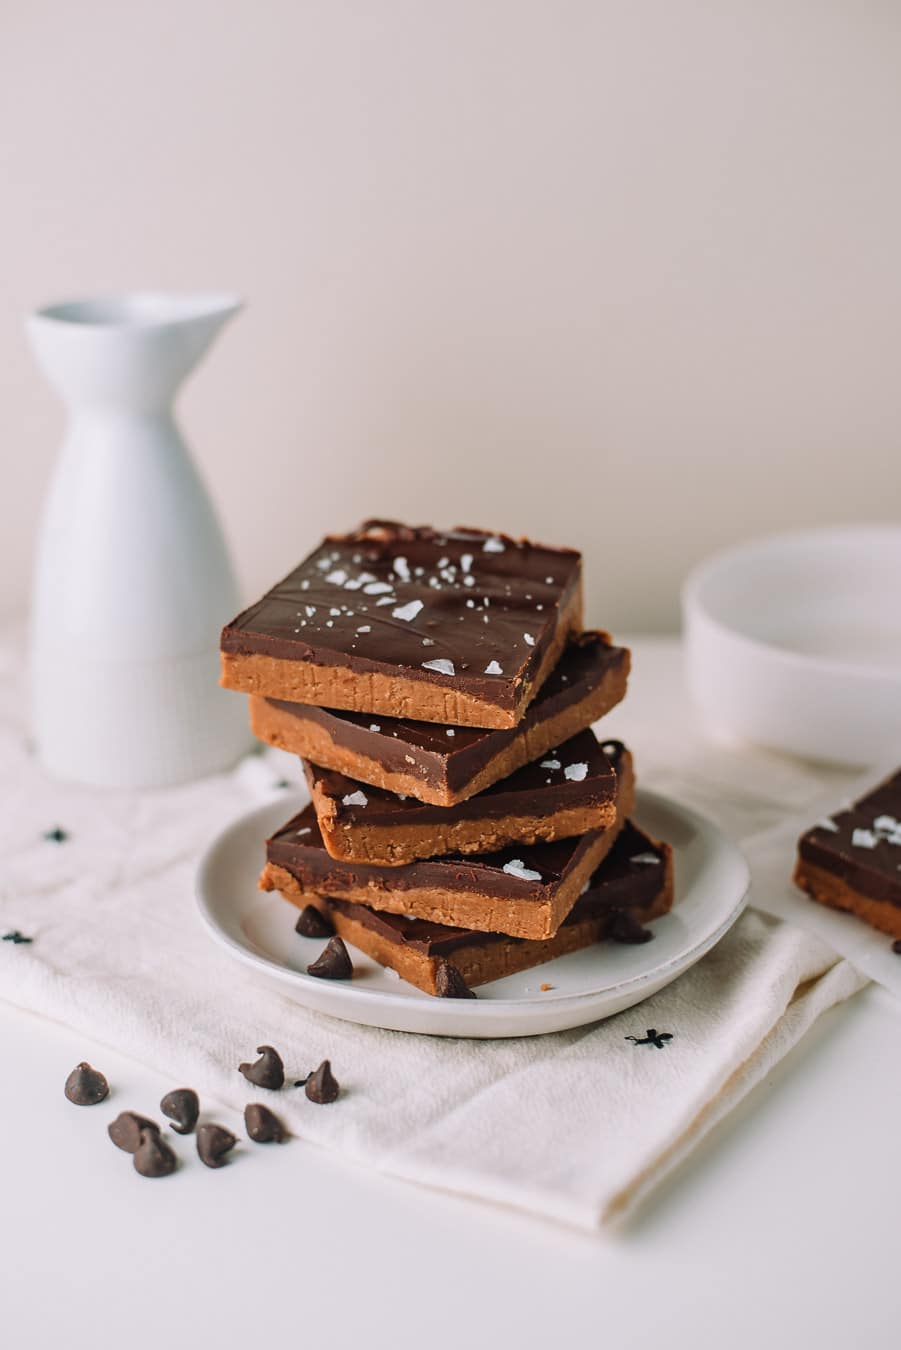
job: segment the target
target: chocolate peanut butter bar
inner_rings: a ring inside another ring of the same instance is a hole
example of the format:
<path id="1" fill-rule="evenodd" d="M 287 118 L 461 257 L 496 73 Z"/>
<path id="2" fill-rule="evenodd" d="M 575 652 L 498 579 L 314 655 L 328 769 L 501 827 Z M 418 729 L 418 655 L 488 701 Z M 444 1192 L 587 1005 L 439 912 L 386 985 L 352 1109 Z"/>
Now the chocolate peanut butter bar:
<path id="1" fill-rule="evenodd" d="M 800 837 L 794 879 L 797 885 L 821 904 L 857 915 L 870 925 L 896 938 L 901 938 L 901 774 L 900 770 L 850 807 L 820 821 Z"/>
<path id="2" fill-rule="evenodd" d="M 625 696 L 630 664 L 629 650 L 612 645 L 607 633 L 591 631 L 571 637 L 560 659 L 516 728 L 488 730 L 365 715 L 251 696 L 251 728 L 259 739 L 300 755 L 318 765 L 394 793 L 448 807 L 475 795 L 529 762 L 538 759 L 604 715 Z"/>
<path id="3" fill-rule="evenodd" d="M 409 796 L 399 796 L 303 761 L 323 842 L 331 858 L 393 867 L 444 854 L 494 852 L 512 843 L 531 843 L 568 837 L 613 824 L 616 817 L 616 770 L 588 729 L 465 802 L 449 807 L 425 804 Z M 610 746 L 619 760 L 620 743 Z"/>
<path id="4" fill-rule="evenodd" d="M 261 599 L 224 628 L 221 640 L 223 686 L 250 694 L 305 704 L 454 725 L 514 728 L 560 656 L 569 634 L 582 628 L 581 559 L 578 553 L 464 527 L 447 532 L 370 520 L 349 535 L 328 537 L 311 555 Z"/>
<path id="5" fill-rule="evenodd" d="M 554 937 L 537 941 L 481 932 L 375 910 L 368 906 L 335 897 L 317 899 L 315 903 L 326 913 L 343 939 L 429 994 L 436 994 L 436 976 L 442 961 L 451 963 L 471 988 L 538 965 L 593 944 L 609 936 L 623 917 L 642 925 L 669 911 L 673 902 L 672 852 L 669 845 L 654 841 L 631 822 L 627 823 L 605 861 L 601 864 Z"/>
<path id="6" fill-rule="evenodd" d="M 266 842 L 267 861 L 259 881 L 260 889 L 277 890 L 301 907 L 317 896 L 339 896 L 389 912 L 406 914 L 446 924 L 534 939 L 552 937 L 604 856 L 610 851 L 631 807 L 633 788 L 630 757 L 624 750 L 617 780 L 617 817 L 614 824 L 579 837 L 529 845 L 515 845 L 494 853 L 470 857 L 454 854 L 393 867 L 336 861 L 325 849 L 313 806 L 309 805 Z"/>

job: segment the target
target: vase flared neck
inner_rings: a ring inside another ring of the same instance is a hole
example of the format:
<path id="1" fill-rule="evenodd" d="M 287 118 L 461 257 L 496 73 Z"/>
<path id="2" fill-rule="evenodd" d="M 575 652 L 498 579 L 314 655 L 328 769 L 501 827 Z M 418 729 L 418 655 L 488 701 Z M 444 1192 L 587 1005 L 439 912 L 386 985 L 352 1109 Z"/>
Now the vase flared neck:
<path id="1" fill-rule="evenodd" d="M 70 406 L 103 406 L 148 413 L 168 408 L 180 384 L 201 360 L 221 328 L 242 306 L 236 297 L 219 293 L 136 292 L 59 302 L 35 311 L 28 318 L 28 332 L 36 358 L 46 377 Z"/>

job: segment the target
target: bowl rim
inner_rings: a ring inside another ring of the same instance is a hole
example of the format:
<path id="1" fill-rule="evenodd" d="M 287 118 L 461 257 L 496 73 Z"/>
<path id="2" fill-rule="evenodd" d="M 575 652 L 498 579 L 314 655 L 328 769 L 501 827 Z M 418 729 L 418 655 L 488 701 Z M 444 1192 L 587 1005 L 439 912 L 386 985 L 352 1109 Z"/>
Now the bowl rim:
<path id="1" fill-rule="evenodd" d="M 880 668 L 854 661 L 809 654 L 750 635 L 713 614 L 703 599 L 703 588 L 722 567 L 744 557 L 751 557 L 770 548 L 803 541 L 820 541 L 870 536 L 896 539 L 901 546 L 901 525 L 884 522 L 858 522 L 772 532 L 754 537 L 716 551 L 704 559 L 689 572 L 681 587 L 681 600 L 684 624 L 693 619 L 700 619 L 721 636 L 755 654 L 799 672 L 846 678 L 851 677 L 877 685 L 896 686 L 901 680 L 901 665 Z"/>

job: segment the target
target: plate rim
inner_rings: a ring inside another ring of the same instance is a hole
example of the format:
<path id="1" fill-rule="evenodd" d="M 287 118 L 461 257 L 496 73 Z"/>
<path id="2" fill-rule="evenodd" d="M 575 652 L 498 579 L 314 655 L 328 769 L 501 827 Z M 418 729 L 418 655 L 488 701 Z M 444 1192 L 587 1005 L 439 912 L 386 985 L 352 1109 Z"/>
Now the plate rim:
<path id="1" fill-rule="evenodd" d="M 740 895 L 712 931 L 652 968 L 599 988 L 541 998 L 500 998 L 482 1002 L 430 1000 L 422 1005 L 432 1017 L 441 1017 L 440 1007 L 445 1007 L 448 1018 L 469 1020 L 475 1025 L 489 1017 L 497 1020 L 505 1017 L 540 1020 L 552 1012 L 561 1015 L 589 1002 L 618 1000 L 647 987 L 649 997 L 704 957 L 734 925 L 749 902 L 751 887 L 750 867 L 742 850 L 709 817 L 667 795 L 641 786 L 636 791 L 636 815 L 640 820 L 643 804 L 675 814 L 707 835 L 713 834 L 720 849 L 725 849 L 739 868 L 742 879 Z M 241 962 L 299 991 L 313 987 L 309 976 L 235 940 L 215 918 L 204 884 L 227 837 L 234 831 L 247 825 L 255 816 L 268 814 L 279 799 L 272 798 L 234 816 L 213 838 L 204 851 L 195 870 L 194 895 L 198 916 L 213 940 Z M 347 1014 L 344 1020 L 360 1021 L 351 1014 L 353 1008 L 408 1014 L 415 1005 L 408 994 L 381 989 L 344 988 L 337 985 L 329 992 L 338 999 L 347 998 Z M 334 1011 L 325 1011 L 325 1016 L 342 1016 Z"/>

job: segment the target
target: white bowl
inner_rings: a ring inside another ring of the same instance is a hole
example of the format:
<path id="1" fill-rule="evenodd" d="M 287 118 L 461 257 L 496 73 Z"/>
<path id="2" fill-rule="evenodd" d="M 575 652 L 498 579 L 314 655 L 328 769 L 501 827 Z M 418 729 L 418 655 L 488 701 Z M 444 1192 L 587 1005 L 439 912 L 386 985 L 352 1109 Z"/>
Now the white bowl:
<path id="1" fill-rule="evenodd" d="M 713 556 L 688 576 L 682 595 L 689 686 L 709 730 L 820 761 L 862 767 L 901 753 L 901 527 L 864 525 L 805 530 L 761 539 Z"/>

